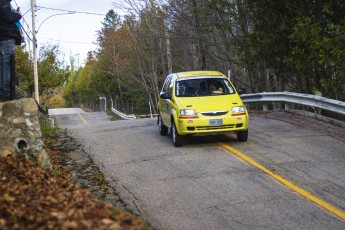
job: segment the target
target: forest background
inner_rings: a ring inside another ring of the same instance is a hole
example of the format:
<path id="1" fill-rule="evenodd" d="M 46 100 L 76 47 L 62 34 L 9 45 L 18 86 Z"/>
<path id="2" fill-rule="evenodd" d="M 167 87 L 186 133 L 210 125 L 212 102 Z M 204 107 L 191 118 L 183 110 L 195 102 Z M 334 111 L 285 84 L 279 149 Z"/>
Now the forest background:
<path id="1" fill-rule="evenodd" d="M 97 35 L 97 50 L 89 52 L 84 66 L 76 68 L 75 57 L 69 57 L 69 66 L 63 59 L 58 45 L 48 44 L 40 48 L 38 65 L 40 102 L 47 107 L 85 107 L 98 110 L 100 105 L 100 97 L 107 97 L 108 109 L 112 100 L 115 108 L 125 113 L 146 114 L 150 111 L 149 103 L 154 113 L 163 81 L 169 73 L 193 70 L 217 70 L 227 75 L 228 66 L 231 70 L 231 79 L 236 87 L 245 87 L 249 93 L 262 92 L 287 91 L 321 95 L 333 99 L 345 101 L 345 2 L 341 0 L 302 0 L 296 1 L 242 0 L 123 0 L 123 5 L 118 4 L 127 14 L 121 18 L 113 9 L 109 10 Z M 20 80 L 20 87 L 31 97 L 34 93 L 33 68 L 31 56 L 23 47 L 16 47 L 16 72 Z"/>

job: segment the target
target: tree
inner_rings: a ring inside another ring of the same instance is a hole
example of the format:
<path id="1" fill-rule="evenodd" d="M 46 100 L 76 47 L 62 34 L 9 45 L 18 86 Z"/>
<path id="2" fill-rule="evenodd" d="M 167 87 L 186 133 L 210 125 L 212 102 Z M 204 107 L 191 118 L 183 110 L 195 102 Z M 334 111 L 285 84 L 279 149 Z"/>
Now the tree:
<path id="1" fill-rule="evenodd" d="M 16 63 L 16 73 L 19 79 L 19 86 L 28 96 L 32 96 L 34 92 L 34 85 L 33 78 L 34 80 L 33 73 L 33 66 L 29 58 L 29 53 L 24 51 L 22 47 L 16 47 L 15 53 Z"/>
<path id="2" fill-rule="evenodd" d="M 60 94 L 62 92 L 59 89 L 64 83 L 66 80 L 68 75 L 69 69 L 63 67 L 63 60 L 59 59 L 60 53 L 59 47 L 56 45 L 45 45 L 40 49 L 38 63 L 38 68 L 39 86 L 40 94 L 42 98 L 42 104 L 50 104 L 49 101 L 51 98 L 56 96 L 56 94 Z"/>
<path id="3" fill-rule="evenodd" d="M 325 96 L 338 99 L 344 99 L 345 71 L 344 27 L 345 14 L 343 1 L 337 0 L 316 1 L 312 0 L 292 1 L 244 0 L 122 0 L 127 15 L 122 19 L 112 9 L 107 14 L 98 35 L 97 41 L 99 46 L 90 63 L 70 78 L 67 96 L 74 103 L 83 103 L 93 101 L 102 96 L 113 99 L 116 107 L 124 112 L 148 112 L 148 101 L 152 104 L 155 112 L 160 88 L 167 74 L 173 69 L 173 72 L 193 70 L 216 70 L 226 73 L 228 65 L 232 70 L 232 80 L 236 87 L 249 87 L 249 92 L 272 91 L 291 91 L 307 93 L 321 93 Z"/>
<path id="4" fill-rule="evenodd" d="M 49 46 L 43 46 L 40 51 L 38 62 L 38 68 L 40 89 L 40 93 L 45 93 L 57 87 L 62 85 L 66 79 L 67 70 L 63 68 L 63 61 L 59 59 L 59 47 L 55 45 Z"/>
<path id="5" fill-rule="evenodd" d="M 313 0 L 273 2 L 266 0 L 260 0 L 258 1 L 246 0 L 246 6 L 250 13 L 250 18 L 253 23 L 253 32 L 249 37 L 245 45 L 252 48 L 251 60 L 264 60 L 264 69 L 270 69 L 282 84 L 282 90 L 290 90 L 308 93 L 312 93 L 319 92 L 326 96 L 334 98 L 343 98 L 344 90 L 342 86 L 344 83 L 344 41 L 341 34 L 344 34 L 344 20 L 345 16 L 344 5 L 343 1 L 320 1 L 316 4 Z"/>
<path id="6" fill-rule="evenodd" d="M 66 106 L 72 106 L 87 107 L 97 109 L 98 99 L 99 101 L 98 94 L 98 90 L 97 92 L 98 87 L 96 83 L 95 74 L 95 66 L 96 61 L 91 51 L 90 53 L 89 51 L 86 62 L 84 67 L 79 68 L 75 73 L 71 73 L 69 76 L 64 89 L 63 96 L 66 102 Z"/>
<path id="7" fill-rule="evenodd" d="M 59 105 L 62 105 L 61 96 L 56 96 L 61 94 L 61 88 L 67 78 L 69 71 L 69 67 L 64 67 L 63 60 L 59 59 L 61 54 L 58 46 L 54 45 L 46 45 L 41 48 L 39 55 L 38 63 L 39 83 L 40 94 L 42 99 L 42 103 L 53 107 L 56 103 L 50 103 L 50 101 L 53 97 L 55 102 L 59 101 Z M 16 73 L 19 78 L 19 87 L 28 95 L 26 96 L 32 97 L 34 93 L 33 68 L 33 64 L 29 56 L 29 53 L 24 51 L 22 47 L 17 47 L 15 52 L 16 58 Z"/>

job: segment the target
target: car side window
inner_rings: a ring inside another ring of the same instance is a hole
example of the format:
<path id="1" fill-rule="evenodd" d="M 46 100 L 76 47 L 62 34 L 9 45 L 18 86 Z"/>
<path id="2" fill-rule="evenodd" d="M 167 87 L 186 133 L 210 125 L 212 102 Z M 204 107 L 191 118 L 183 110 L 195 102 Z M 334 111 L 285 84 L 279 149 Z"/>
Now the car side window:
<path id="1" fill-rule="evenodd" d="M 162 88 L 162 92 L 167 93 L 168 93 L 169 85 L 170 85 L 171 77 L 167 77 L 167 78 L 164 83 Z"/>
<path id="2" fill-rule="evenodd" d="M 174 82 L 173 78 L 171 78 L 169 84 L 168 83 L 168 87 L 167 91 L 169 95 L 173 95 L 173 90 Z"/>

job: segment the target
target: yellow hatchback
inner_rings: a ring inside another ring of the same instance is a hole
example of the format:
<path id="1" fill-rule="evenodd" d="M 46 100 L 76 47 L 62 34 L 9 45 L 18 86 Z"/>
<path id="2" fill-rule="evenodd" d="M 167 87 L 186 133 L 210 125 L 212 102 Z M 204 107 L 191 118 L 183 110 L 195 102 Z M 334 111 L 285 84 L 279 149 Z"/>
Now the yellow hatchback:
<path id="1" fill-rule="evenodd" d="M 183 146 L 183 136 L 190 135 L 225 133 L 236 132 L 238 141 L 243 142 L 248 140 L 248 123 L 249 119 L 247 111 L 235 88 L 226 76 L 219 72 L 215 71 L 192 71 L 188 72 L 173 73 L 167 76 L 161 91 L 158 106 L 159 115 L 158 120 L 160 135 L 167 135 L 170 128 L 175 147 Z"/>

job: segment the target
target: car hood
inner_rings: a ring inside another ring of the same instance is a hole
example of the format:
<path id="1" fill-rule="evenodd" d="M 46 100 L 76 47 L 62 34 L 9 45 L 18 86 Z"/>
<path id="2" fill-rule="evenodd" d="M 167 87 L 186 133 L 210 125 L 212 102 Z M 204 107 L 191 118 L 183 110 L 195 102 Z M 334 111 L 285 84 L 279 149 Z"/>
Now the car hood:
<path id="1" fill-rule="evenodd" d="M 178 107 L 182 109 L 193 109 L 197 111 L 197 112 L 210 111 L 215 111 L 230 110 L 234 106 L 242 106 L 243 104 L 240 98 L 237 94 L 234 94 L 230 95 L 211 96 L 197 97 L 180 97 L 176 98 L 176 102 L 179 106 Z"/>

